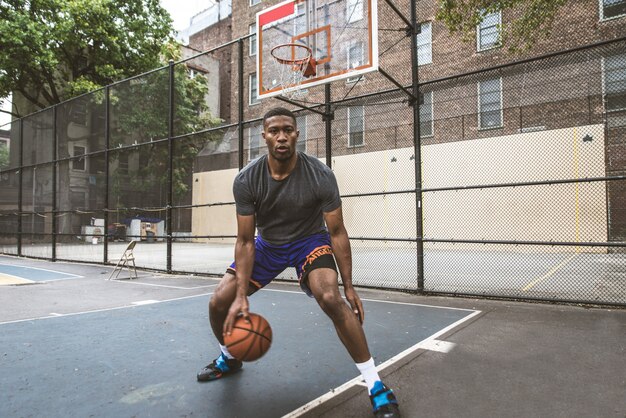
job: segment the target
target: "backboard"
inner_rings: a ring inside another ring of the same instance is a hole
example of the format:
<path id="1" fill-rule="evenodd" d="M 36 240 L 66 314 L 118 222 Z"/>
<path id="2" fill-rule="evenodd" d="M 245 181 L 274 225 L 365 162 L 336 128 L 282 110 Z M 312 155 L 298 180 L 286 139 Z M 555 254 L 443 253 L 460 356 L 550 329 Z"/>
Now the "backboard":
<path id="1" fill-rule="evenodd" d="M 377 7 L 377 0 L 287 0 L 259 12 L 256 17 L 257 37 L 257 76 L 259 98 L 266 98 L 295 91 L 341 79 L 357 80 L 360 74 L 378 70 Z M 314 71 L 304 71 L 305 67 L 281 63 L 272 55 L 272 51 L 293 56 L 287 58 L 301 59 L 301 53 L 310 50 Z M 289 77 L 289 72 L 308 73 L 303 77 Z M 299 48 L 301 44 L 308 48 Z"/>

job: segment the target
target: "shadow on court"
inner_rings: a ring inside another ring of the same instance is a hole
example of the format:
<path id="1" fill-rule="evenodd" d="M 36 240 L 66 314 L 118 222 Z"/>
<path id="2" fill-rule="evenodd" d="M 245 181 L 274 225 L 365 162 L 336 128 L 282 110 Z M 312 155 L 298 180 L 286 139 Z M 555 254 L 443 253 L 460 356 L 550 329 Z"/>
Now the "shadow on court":
<path id="1" fill-rule="evenodd" d="M 371 416 L 364 387 L 358 383 L 358 371 L 336 336 L 331 324 L 314 301 L 292 284 L 276 284 L 250 298 L 251 310 L 266 316 L 274 330 L 273 346 L 264 358 L 244 365 L 242 372 L 216 382 L 197 383 L 194 374 L 216 356 L 219 350 L 210 332 L 206 310 L 209 295 L 217 280 L 141 273 L 138 281 L 104 281 L 111 267 L 63 264 L 0 257 L 2 263 L 57 270 L 77 276 L 70 280 L 51 281 L 29 286 L 0 286 L 0 416 L 95 417 L 266 417 L 301 416 L 352 417 Z M 625 416 L 626 370 L 626 311 L 479 300 L 426 297 L 361 289 L 366 311 L 365 330 L 377 364 L 385 366 L 381 373 L 398 394 L 405 417 L 566 416 Z"/>

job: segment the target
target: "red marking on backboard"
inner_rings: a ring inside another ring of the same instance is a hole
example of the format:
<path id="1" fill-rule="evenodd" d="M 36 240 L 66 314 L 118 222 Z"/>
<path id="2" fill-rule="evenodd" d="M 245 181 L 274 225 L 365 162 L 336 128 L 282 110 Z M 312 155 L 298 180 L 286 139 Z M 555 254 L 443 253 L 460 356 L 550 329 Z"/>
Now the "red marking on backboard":
<path id="1" fill-rule="evenodd" d="M 295 1 L 294 1 L 270 10 L 267 12 L 259 15 L 259 25 L 261 28 L 266 25 L 273 22 L 291 15 L 295 14 Z"/>

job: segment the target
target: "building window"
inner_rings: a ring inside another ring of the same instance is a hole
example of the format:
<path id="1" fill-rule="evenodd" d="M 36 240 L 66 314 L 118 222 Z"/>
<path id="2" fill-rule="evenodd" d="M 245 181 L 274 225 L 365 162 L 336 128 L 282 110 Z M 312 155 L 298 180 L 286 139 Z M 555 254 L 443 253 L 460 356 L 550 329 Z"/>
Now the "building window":
<path id="1" fill-rule="evenodd" d="M 87 101 L 82 98 L 72 100 L 70 107 L 69 116 L 70 121 L 78 125 L 87 126 Z"/>
<path id="2" fill-rule="evenodd" d="M 626 54 L 622 54 L 606 57 L 604 59 L 604 87 L 606 111 L 611 111 L 626 110 Z"/>
<path id="3" fill-rule="evenodd" d="M 626 16 L 626 0 L 600 0 L 600 14 L 602 20 L 614 18 L 622 16 Z"/>
<path id="4" fill-rule="evenodd" d="M 249 56 L 255 56 L 257 52 L 257 42 L 256 31 L 257 33 L 256 27 L 256 23 L 252 23 L 254 24 L 249 25 L 249 34 L 251 34 L 254 36 L 249 37 Z"/>
<path id="5" fill-rule="evenodd" d="M 249 161 L 259 157 L 261 153 L 263 141 L 262 134 L 262 125 L 255 125 L 248 128 L 248 135 L 249 141 L 248 148 L 249 152 L 248 157 Z"/>
<path id="6" fill-rule="evenodd" d="M 346 19 L 347 23 L 352 23 L 363 19 L 363 0 L 347 0 L 347 17 Z"/>
<path id="7" fill-rule="evenodd" d="M 254 105 L 260 103 L 260 100 L 258 96 L 258 92 L 257 77 L 256 73 L 254 73 L 249 76 L 249 105 Z"/>
<path id="8" fill-rule="evenodd" d="M 299 131 L 299 135 L 297 143 L 296 150 L 301 152 L 306 153 L 307 133 L 307 119 L 306 115 L 296 117 L 296 121 L 297 127 Z"/>
<path id="9" fill-rule="evenodd" d="M 249 0 L 249 4 L 250 6 L 254 6 L 262 2 L 260 1 L 262 0 Z"/>
<path id="10" fill-rule="evenodd" d="M 498 47 L 500 46 L 500 37 L 499 32 L 501 24 L 501 12 L 497 12 L 484 15 L 483 21 L 477 26 L 477 51 L 482 51 Z"/>
<path id="11" fill-rule="evenodd" d="M 353 69 L 363 65 L 364 57 L 364 46 L 362 41 L 356 41 L 349 44 L 347 54 L 347 69 Z M 352 83 L 360 80 L 364 76 L 360 75 L 355 76 L 347 78 L 347 83 Z"/>
<path id="12" fill-rule="evenodd" d="M 420 94 L 420 137 L 429 137 L 433 136 L 433 92 L 426 92 Z"/>
<path id="13" fill-rule="evenodd" d="M 348 124 L 349 142 L 348 146 L 351 147 L 361 146 L 364 145 L 364 127 L 365 123 L 364 112 L 364 106 L 355 106 L 348 108 Z"/>
<path id="14" fill-rule="evenodd" d="M 479 129 L 486 129 L 502 127 L 503 120 L 502 109 L 502 78 L 483 81 L 478 83 L 478 87 Z"/>
<path id="15" fill-rule="evenodd" d="M 83 157 L 71 160 L 72 170 L 81 171 L 86 171 L 86 166 L 84 154 L 86 153 L 86 148 L 83 146 L 73 145 L 73 152 L 72 157 L 81 156 Z"/>
<path id="16" fill-rule="evenodd" d="M 432 27 L 431 22 L 425 22 L 420 25 L 420 32 L 417 36 L 417 53 L 418 65 L 428 64 L 432 63 Z"/>

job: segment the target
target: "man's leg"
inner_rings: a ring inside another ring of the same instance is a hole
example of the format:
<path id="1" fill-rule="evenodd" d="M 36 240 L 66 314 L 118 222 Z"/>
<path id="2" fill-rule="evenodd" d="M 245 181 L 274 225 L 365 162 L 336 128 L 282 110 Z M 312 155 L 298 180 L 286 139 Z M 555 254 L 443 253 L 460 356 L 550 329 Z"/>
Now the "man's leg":
<path id="1" fill-rule="evenodd" d="M 212 330 L 220 345 L 221 351 L 220 356 L 211 363 L 202 369 L 197 375 L 197 381 L 209 381 L 218 379 L 227 374 L 237 371 L 242 367 L 242 363 L 232 357 L 224 345 L 223 332 L 223 324 L 229 309 L 236 296 L 236 279 L 234 274 L 227 272 L 223 277 L 211 298 L 209 302 L 209 318 Z"/>
<path id="2" fill-rule="evenodd" d="M 228 271 L 223 277 L 211 298 L 208 305 L 209 319 L 213 333 L 221 345 L 224 345 L 223 332 L 223 325 L 229 309 L 236 296 L 236 276 Z"/>
<path id="3" fill-rule="evenodd" d="M 339 289 L 337 272 L 329 268 L 318 268 L 310 272 L 307 277 L 309 289 L 320 306 L 323 311 L 327 314 L 334 324 L 336 331 L 341 341 L 356 364 L 365 362 L 371 358 L 364 332 L 357 316 L 342 298 Z"/>
<path id="4" fill-rule="evenodd" d="M 357 316 L 342 298 L 339 291 L 337 272 L 330 268 L 320 268 L 312 270 L 308 275 L 306 284 L 322 309 L 330 318 L 335 326 L 336 332 L 360 371 L 367 384 L 374 415 L 381 418 L 391 418 L 400 416 L 395 396 L 392 391 L 381 382 L 370 353 L 362 326 Z"/>

